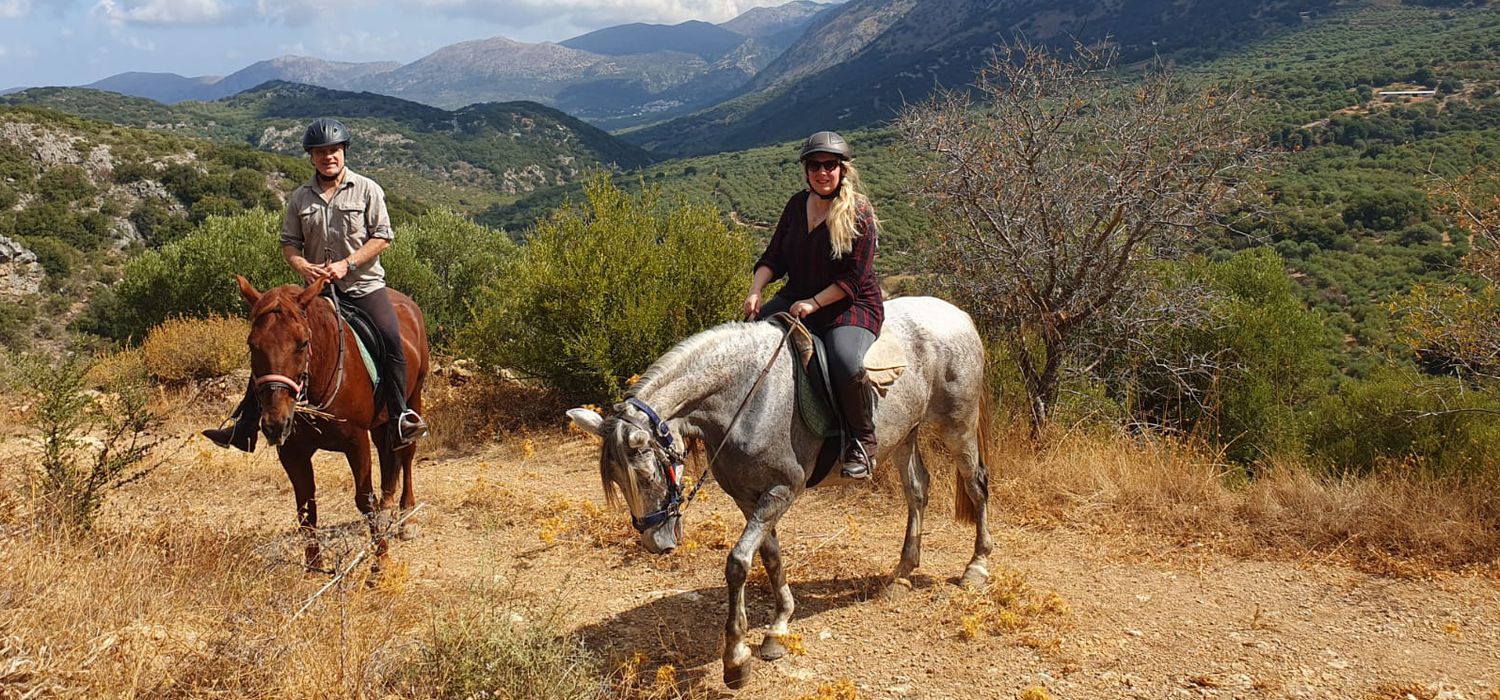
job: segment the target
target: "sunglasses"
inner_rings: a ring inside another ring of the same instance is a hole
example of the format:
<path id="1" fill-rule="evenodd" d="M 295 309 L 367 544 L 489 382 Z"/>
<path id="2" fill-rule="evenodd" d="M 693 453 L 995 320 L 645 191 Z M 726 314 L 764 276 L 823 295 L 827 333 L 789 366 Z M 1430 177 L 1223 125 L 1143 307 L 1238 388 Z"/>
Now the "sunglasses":
<path id="1" fill-rule="evenodd" d="M 805 171 L 810 172 L 815 172 L 819 171 L 826 172 L 832 172 L 838 169 L 841 165 L 841 160 L 808 160 L 804 162 Z"/>

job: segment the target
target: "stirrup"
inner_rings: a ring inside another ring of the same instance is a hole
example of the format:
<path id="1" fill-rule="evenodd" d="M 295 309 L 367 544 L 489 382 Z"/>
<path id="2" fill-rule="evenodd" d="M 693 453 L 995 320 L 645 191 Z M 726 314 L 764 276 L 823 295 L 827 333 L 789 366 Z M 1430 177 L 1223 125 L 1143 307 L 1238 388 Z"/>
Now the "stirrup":
<path id="1" fill-rule="evenodd" d="M 428 425 L 422 417 L 413 410 L 405 409 L 395 421 L 396 446 L 401 447 L 411 444 L 417 440 L 428 436 L 429 432 Z"/>
<path id="2" fill-rule="evenodd" d="M 844 465 L 840 471 L 844 478 L 863 480 L 872 478 L 875 460 L 864 448 L 863 444 L 854 439 L 850 452 L 858 452 L 850 459 L 844 460 Z"/>

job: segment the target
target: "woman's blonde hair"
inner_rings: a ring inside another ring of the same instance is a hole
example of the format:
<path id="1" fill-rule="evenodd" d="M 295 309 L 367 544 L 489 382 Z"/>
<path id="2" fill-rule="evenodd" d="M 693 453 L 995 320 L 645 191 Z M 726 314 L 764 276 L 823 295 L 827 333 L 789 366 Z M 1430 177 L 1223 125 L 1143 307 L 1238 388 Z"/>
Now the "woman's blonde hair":
<path id="1" fill-rule="evenodd" d="M 827 218 L 827 224 L 830 232 L 831 258 L 837 260 L 852 251 L 853 241 L 860 233 L 857 224 L 857 219 L 861 208 L 865 209 L 872 226 L 878 226 L 878 221 L 875 217 L 868 199 L 863 193 L 858 171 L 851 161 L 841 160 L 841 178 L 839 190 L 835 196 Z"/>

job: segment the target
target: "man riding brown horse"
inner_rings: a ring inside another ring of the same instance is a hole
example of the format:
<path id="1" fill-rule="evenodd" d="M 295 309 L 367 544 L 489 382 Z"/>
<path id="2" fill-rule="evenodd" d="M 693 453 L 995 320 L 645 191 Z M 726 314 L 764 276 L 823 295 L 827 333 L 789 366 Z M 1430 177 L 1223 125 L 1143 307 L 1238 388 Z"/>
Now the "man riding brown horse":
<path id="1" fill-rule="evenodd" d="M 393 235 L 382 189 L 376 182 L 345 167 L 345 156 L 352 136 L 345 126 L 333 118 L 319 118 L 306 127 L 302 144 L 315 170 L 313 178 L 289 195 L 281 235 L 282 256 L 309 286 L 321 280 L 334 286 L 340 299 L 361 309 L 371 320 L 381 336 L 385 350 L 379 381 L 389 415 L 395 423 L 395 448 L 426 435 L 426 422 L 407 406 L 407 366 L 399 324 L 378 256 L 390 245 Z M 231 426 L 205 430 L 201 433 L 220 446 L 253 451 L 261 412 L 253 382 L 235 413 Z"/>

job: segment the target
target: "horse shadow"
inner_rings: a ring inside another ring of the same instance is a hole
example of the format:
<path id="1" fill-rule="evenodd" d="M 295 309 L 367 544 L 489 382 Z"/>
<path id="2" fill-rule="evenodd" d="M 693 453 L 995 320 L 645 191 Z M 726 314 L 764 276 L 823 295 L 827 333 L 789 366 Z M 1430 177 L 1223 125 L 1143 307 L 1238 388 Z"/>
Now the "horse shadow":
<path id="1" fill-rule="evenodd" d="M 723 642 L 723 628 L 727 614 L 727 588 L 721 585 L 676 592 L 649 600 L 594 624 L 577 629 L 576 634 L 585 646 L 615 666 L 639 653 L 649 666 L 670 664 L 676 668 L 680 686 L 716 692 L 710 684 L 717 681 Z M 793 615 L 793 634 L 807 634 L 809 630 L 798 630 L 795 622 L 826 612 L 873 600 L 883 588 L 886 578 L 876 575 L 839 577 L 791 583 L 797 606 Z M 763 578 L 746 584 L 746 608 L 750 630 L 745 641 L 753 646 L 759 644 L 761 637 L 755 630 L 764 630 L 774 616 L 775 599 Z M 734 697 L 729 693 L 718 693 L 712 697 Z"/>

